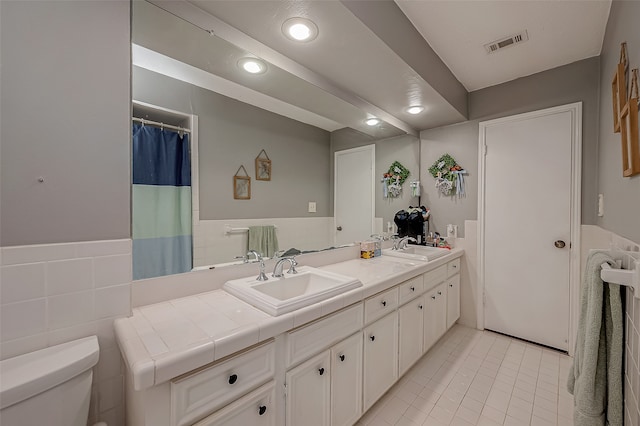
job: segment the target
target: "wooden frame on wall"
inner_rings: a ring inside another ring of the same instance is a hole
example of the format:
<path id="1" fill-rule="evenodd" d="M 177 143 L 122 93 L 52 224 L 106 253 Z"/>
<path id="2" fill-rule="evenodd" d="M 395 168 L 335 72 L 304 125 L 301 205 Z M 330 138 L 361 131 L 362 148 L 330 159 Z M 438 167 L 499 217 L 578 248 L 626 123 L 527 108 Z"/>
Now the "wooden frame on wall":
<path id="1" fill-rule="evenodd" d="M 621 110 L 620 118 L 623 176 L 628 177 L 640 174 L 640 141 L 638 125 L 639 118 L 637 76 L 638 68 L 632 71 L 632 82 L 630 90 L 632 96 L 628 100 Z"/>
<path id="2" fill-rule="evenodd" d="M 246 172 L 246 170 L 242 164 L 236 173 L 233 177 L 233 189 L 234 199 L 241 200 L 247 200 L 251 198 L 251 179 Z M 243 176 L 238 174 L 242 169 L 246 175 Z"/>
<path id="3" fill-rule="evenodd" d="M 255 170 L 256 180 L 267 181 L 271 181 L 271 161 L 263 148 L 257 157 L 256 156 L 255 163 Z M 263 153 L 265 157 L 260 157 Z"/>
<path id="4" fill-rule="evenodd" d="M 621 130 L 620 118 L 621 112 L 626 102 L 627 97 L 626 88 L 625 68 L 625 64 L 619 63 L 617 66 L 616 71 L 612 83 L 612 99 L 613 111 L 614 133 L 619 133 Z"/>

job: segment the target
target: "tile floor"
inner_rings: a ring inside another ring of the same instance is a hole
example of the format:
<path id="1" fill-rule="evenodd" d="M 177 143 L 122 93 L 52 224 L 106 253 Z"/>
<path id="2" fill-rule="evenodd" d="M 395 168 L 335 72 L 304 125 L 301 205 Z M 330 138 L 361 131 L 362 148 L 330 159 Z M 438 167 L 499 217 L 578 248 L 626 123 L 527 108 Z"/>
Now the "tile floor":
<path id="1" fill-rule="evenodd" d="M 487 331 L 481 331 L 459 325 L 455 325 L 430 352 L 426 355 L 359 420 L 358 425 L 384 426 L 389 425 L 452 425 L 456 426 L 479 425 L 547 425 L 568 426 L 573 425 L 573 397 L 566 390 L 566 381 L 572 358 L 559 352 Z"/>

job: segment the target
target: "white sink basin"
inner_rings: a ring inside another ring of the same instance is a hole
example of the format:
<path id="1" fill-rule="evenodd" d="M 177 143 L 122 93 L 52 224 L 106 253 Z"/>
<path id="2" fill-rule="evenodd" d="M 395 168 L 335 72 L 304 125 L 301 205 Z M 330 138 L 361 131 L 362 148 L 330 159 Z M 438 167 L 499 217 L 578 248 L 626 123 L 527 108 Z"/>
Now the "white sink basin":
<path id="1" fill-rule="evenodd" d="M 358 287 L 362 286 L 361 282 L 355 278 L 306 266 L 298 267 L 298 274 L 286 274 L 281 278 L 274 278 L 269 274 L 269 281 L 257 281 L 255 276 L 246 278 L 227 281 L 224 285 L 224 290 L 274 317 L 321 301 Z"/>
<path id="2" fill-rule="evenodd" d="M 385 255 L 415 260 L 419 260 L 427 262 L 438 258 L 450 253 L 450 250 L 441 248 L 415 245 L 410 245 L 401 250 L 386 249 L 381 252 Z"/>

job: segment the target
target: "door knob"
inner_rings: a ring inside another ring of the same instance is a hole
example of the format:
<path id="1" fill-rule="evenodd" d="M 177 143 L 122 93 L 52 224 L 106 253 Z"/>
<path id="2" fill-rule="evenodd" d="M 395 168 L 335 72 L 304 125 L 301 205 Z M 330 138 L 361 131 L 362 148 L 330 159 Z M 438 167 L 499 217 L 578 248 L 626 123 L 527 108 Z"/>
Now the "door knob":
<path id="1" fill-rule="evenodd" d="M 339 355 L 339 357 L 342 363 L 343 361 L 344 363 L 345 358 L 346 358 L 344 354 L 340 354 L 342 355 Z"/>
<path id="2" fill-rule="evenodd" d="M 260 416 L 264 415 L 265 411 L 266 413 L 267 407 L 265 406 L 259 406 L 259 414 Z"/>
<path id="3" fill-rule="evenodd" d="M 336 229 L 338 230 L 336 231 L 342 231 L 342 227 L 340 226 L 339 225 Z"/>
<path id="4" fill-rule="evenodd" d="M 321 376 L 324 374 L 325 370 L 324 368 L 320 368 L 318 371 Z"/>
<path id="5" fill-rule="evenodd" d="M 238 378 L 239 377 L 235 374 L 232 374 L 229 378 L 228 383 L 232 385 L 235 384 Z"/>
<path id="6" fill-rule="evenodd" d="M 566 244 L 565 242 L 561 240 L 558 240 L 554 242 L 555 247 L 558 248 L 564 248 Z"/>

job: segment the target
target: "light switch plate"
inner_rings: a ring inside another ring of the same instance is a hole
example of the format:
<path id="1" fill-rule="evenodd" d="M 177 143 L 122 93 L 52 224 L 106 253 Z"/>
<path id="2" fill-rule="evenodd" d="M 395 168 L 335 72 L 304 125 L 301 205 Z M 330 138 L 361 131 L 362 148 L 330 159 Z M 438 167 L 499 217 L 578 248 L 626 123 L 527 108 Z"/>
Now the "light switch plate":
<path id="1" fill-rule="evenodd" d="M 308 212 L 311 213 L 316 213 L 316 202 L 311 201 L 311 202 L 308 203 Z"/>

